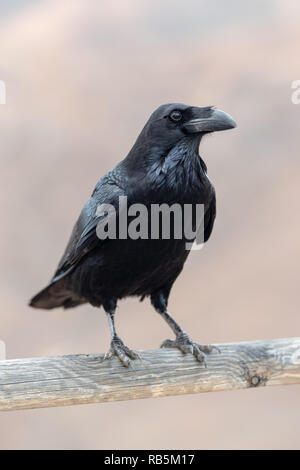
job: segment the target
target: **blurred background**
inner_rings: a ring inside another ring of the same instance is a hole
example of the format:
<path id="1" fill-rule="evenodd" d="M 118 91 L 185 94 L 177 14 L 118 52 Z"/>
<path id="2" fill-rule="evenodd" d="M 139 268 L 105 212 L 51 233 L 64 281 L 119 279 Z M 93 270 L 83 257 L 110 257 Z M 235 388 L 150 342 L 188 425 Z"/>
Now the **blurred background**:
<path id="1" fill-rule="evenodd" d="M 0 79 L 6 82 L 7 104 L 0 106 L 0 132 L 1 152 L 0 189 L 1 193 L 0 338 L 6 342 L 8 358 L 104 352 L 109 348 L 109 329 L 104 313 L 87 305 L 73 310 L 42 311 L 30 309 L 26 303 L 52 276 L 78 214 L 98 179 L 126 155 L 151 112 L 160 104 L 173 101 L 202 106 L 215 105 L 231 114 L 239 124 L 236 130 L 207 137 L 202 141 L 200 153 L 206 162 L 217 192 L 218 214 L 213 235 L 203 250 L 190 255 L 183 273 L 174 286 L 170 301 L 170 310 L 188 333 L 203 343 L 222 342 L 300 336 L 299 266 L 300 252 L 300 162 L 299 155 L 300 105 L 291 104 L 292 82 L 300 78 L 300 4 L 295 0 L 255 0 L 251 2 L 212 0 L 117 0 L 2 0 L 0 8 Z M 287 387 L 51 409 L 2 413 L 0 419 L 0 445 L 2 449 L 259 449 L 300 448 L 300 387 Z M 120 303 L 116 318 L 119 334 L 129 346 L 135 349 L 155 348 L 170 335 L 169 329 L 148 304 L 131 299 Z"/>

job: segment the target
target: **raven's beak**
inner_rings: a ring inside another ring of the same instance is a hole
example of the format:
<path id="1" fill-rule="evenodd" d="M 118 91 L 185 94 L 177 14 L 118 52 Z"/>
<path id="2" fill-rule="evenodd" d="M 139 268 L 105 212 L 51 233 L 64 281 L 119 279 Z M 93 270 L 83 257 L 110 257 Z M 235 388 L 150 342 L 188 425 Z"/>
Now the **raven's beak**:
<path id="1" fill-rule="evenodd" d="M 236 127 L 236 123 L 230 115 L 223 111 L 218 109 L 210 108 L 195 108 L 199 110 L 199 117 L 196 116 L 189 121 L 184 124 L 185 129 L 190 133 L 195 133 L 220 131 L 234 128 Z"/>

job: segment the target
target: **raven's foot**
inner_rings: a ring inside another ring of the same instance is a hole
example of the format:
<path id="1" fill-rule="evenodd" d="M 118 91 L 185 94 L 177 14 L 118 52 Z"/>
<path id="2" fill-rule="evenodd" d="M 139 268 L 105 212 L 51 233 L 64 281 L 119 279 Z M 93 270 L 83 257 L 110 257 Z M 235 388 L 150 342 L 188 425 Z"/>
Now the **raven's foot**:
<path id="1" fill-rule="evenodd" d="M 166 339 L 161 345 L 161 348 L 177 348 L 181 350 L 185 354 L 193 354 L 199 362 L 204 364 L 206 368 L 206 354 L 211 353 L 214 349 L 220 352 L 219 348 L 215 346 L 209 345 L 201 345 L 195 342 L 193 342 L 187 334 L 182 332 L 177 335 L 175 340 Z"/>
<path id="2" fill-rule="evenodd" d="M 104 360 L 105 360 L 113 356 L 114 356 L 118 357 L 122 364 L 126 367 L 132 366 L 132 360 L 134 360 L 138 358 L 140 358 L 138 354 L 127 347 L 123 342 L 118 336 L 114 336 L 114 337 L 111 341 L 110 349 L 108 353 L 104 355 Z"/>

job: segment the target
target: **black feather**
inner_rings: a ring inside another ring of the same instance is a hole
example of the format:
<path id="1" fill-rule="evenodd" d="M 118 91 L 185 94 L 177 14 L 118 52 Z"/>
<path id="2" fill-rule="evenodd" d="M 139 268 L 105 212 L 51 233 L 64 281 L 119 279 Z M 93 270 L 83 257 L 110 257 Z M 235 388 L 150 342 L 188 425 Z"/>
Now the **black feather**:
<path id="1" fill-rule="evenodd" d="M 215 191 L 206 174 L 206 165 L 199 156 L 198 149 L 203 133 L 189 134 L 183 124 L 193 118 L 196 110 L 201 110 L 203 116 L 210 116 L 212 108 L 196 108 L 179 104 L 161 106 L 152 115 L 126 158 L 100 179 L 92 195 L 84 207 L 76 223 L 64 254 L 49 285 L 32 299 L 30 305 L 40 308 L 72 307 L 87 302 L 97 306 L 106 305 L 112 298 L 118 299 L 128 296 L 139 296 L 143 298 L 161 290 L 168 296 L 173 283 L 181 271 L 189 253 L 186 249 L 185 239 L 155 240 L 129 240 L 111 239 L 101 240 L 97 237 L 96 230 L 98 221 L 97 208 L 99 204 L 108 203 L 118 208 L 119 196 L 127 196 L 128 204 L 141 203 L 150 208 L 150 204 L 205 204 L 205 242 L 212 233 L 215 216 Z M 184 121 L 176 126 L 168 117 L 171 109 L 181 109 Z"/>

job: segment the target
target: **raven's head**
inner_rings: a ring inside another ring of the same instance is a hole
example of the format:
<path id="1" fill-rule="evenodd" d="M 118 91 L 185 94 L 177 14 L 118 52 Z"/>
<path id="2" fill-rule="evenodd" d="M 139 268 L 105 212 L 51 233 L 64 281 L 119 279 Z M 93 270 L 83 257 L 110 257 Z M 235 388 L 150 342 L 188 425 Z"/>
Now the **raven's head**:
<path id="1" fill-rule="evenodd" d="M 213 107 L 200 107 L 190 106 L 179 103 L 163 104 L 154 111 L 145 125 L 128 156 L 137 167 L 146 163 L 155 159 L 160 160 L 162 156 L 166 156 L 173 149 L 177 147 L 182 141 L 186 142 L 190 149 L 197 149 L 203 135 L 217 131 L 231 129 L 237 126 L 231 115 Z"/>
<path id="2" fill-rule="evenodd" d="M 189 135 L 197 137 L 212 132 L 230 129 L 236 127 L 236 123 L 230 115 L 220 110 L 213 107 L 200 107 L 190 106 L 178 103 L 173 103 L 161 106 L 153 112 L 144 129 L 147 135 L 151 140 L 156 139 L 161 142 L 163 141 L 171 146 L 184 137 L 184 136 Z"/>

